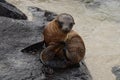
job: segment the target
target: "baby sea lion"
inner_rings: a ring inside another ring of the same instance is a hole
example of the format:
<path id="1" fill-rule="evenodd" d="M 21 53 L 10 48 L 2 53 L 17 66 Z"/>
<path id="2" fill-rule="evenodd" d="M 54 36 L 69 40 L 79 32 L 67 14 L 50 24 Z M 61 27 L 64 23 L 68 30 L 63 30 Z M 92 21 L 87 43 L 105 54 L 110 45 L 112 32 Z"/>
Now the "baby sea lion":
<path id="1" fill-rule="evenodd" d="M 43 35 L 44 35 L 44 39 L 46 46 L 46 47 L 40 54 L 40 58 L 42 63 L 45 65 L 49 66 L 53 68 L 66 68 L 72 65 L 78 64 L 84 57 L 85 53 L 85 47 L 84 43 L 82 39 L 79 35 L 79 34 L 72 30 L 73 26 L 75 23 L 73 17 L 69 14 L 65 13 L 61 13 L 63 14 L 58 15 L 55 19 L 48 23 L 44 30 Z"/>

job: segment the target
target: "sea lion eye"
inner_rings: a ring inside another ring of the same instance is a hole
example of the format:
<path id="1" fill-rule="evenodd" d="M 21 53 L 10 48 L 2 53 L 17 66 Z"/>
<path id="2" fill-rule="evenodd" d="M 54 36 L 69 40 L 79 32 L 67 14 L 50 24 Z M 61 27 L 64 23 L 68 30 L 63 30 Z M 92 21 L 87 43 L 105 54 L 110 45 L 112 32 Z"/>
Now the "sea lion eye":
<path id="1" fill-rule="evenodd" d="M 63 25 L 63 22 L 59 22 L 60 25 Z"/>
<path id="2" fill-rule="evenodd" d="M 59 21 L 58 21 L 58 23 L 60 26 L 61 28 L 64 23 Z"/>
<path id="3" fill-rule="evenodd" d="M 75 23 L 71 23 L 68 25 L 72 27 L 74 24 Z"/>

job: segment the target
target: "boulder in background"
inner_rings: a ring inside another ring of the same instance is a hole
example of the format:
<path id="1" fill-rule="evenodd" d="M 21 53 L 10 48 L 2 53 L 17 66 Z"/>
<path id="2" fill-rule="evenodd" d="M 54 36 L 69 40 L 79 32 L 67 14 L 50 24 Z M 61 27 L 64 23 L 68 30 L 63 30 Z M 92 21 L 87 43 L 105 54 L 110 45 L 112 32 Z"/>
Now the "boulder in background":
<path id="1" fill-rule="evenodd" d="M 26 20 L 27 18 L 27 16 L 17 8 L 11 4 L 7 3 L 7 2 L 3 0 L 1 1 L 0 2 L 0 16 L 2 16 L 16 19 L 22 19 Z"/>

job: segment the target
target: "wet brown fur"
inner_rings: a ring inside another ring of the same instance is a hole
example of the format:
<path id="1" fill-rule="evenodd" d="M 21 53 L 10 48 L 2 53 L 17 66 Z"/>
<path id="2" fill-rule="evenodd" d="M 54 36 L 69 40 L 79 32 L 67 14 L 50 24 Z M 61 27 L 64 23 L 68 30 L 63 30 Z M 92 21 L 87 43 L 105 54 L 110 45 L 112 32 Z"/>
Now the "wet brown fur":
<path id="1" fill-rule="evenodd" d="M 85 47 L 84 43 L 82 39 L 79 35 L 79 34 L 72 30 L 68 35 L 67 42 L 66 40 L 67 46 L 67 51 L 66 55 L 68 59 L 69 59 L 72 64 L 74 64 L 78 63 L 84 58 L 85 54 Z"/>

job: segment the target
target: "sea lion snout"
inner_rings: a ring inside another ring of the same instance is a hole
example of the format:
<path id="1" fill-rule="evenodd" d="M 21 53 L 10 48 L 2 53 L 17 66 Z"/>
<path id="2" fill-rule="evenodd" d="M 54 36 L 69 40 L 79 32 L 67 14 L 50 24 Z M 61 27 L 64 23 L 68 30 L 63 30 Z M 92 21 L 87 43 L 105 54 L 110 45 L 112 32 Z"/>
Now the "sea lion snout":
<path id="1" fill-rule="evenodd" d="M 63 26 L 61 30 L 66 33 L 70 32 L 71 30 L 72 29 L 68 27 L 70 26 Z"/>

